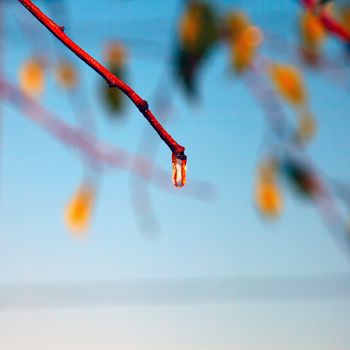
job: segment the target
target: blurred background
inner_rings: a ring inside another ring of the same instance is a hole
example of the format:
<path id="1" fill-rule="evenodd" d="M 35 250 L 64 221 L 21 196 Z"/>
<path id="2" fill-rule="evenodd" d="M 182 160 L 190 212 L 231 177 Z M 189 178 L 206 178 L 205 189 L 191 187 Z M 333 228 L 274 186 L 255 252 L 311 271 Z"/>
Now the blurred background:
<path id="1" fill-rule="evenodd" d="M 71 38 L 149 101 L 150 108 L 177 142 L 187 147 L 187 185 L 177 189 L 172 184 L 170 151 L 131 102 L 115 89 L 108 88 L 104 80 L 49 33 L 18 1 L 0 1 L 0 348 L 9 350 L 177 349 L 316 350 L 349 349 L 350 275 L 349 207 L 350 203 L 349 129 L 350 89 L 349 71 L 350 5 L 349 1 L 295 1 L 291 0 L 249 1 L 102 0 L 98 1 L 67 0 L 35 1 Z M 343 31 L 328 31 L 321 22 L 322 17 L 335 21 Z"/>

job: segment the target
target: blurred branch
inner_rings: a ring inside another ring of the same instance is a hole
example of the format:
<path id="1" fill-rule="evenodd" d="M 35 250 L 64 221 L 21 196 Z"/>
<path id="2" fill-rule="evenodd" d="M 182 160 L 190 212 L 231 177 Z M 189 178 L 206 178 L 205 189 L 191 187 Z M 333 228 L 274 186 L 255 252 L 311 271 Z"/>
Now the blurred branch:
<path id="1" fill-rule="evenodd" d="M 47 110 L 33 99 L 21 92 L 21 90 L 0 77 L 0 94 L 2 98 L 7 100 L 19 108 L 35 122 L 41 126 L 59 140 L 67 145 L 78 149 L 88 155 L 90 159 L 93 159 L 106 165 L 129 171 L 150 182 L 156 186 L 164 190 L 169 191 L 173 189 L 168 180 L 168 173 L 156 165 L 152 165 L 152 161 L 146 158 L 132 155 L 126 151 L 98 140 L 93 135 L 83 132 L 80 128 L 76 128 L 66 123 L 53 113 Z M 193 180 L 190 187 L 181 194 L 197 198 L 201 200 L 209 200 L 215 197 L 216 189 L 209 183 L 199 180 Z M 153 171 L 157 172 L 154 175 Z"/>

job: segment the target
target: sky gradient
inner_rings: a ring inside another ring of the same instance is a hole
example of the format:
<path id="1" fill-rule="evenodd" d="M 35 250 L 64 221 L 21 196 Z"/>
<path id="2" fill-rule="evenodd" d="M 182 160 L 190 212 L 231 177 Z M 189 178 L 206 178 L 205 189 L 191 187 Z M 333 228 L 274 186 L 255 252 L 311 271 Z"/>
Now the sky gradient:
<path id="1" fill-rule="evenodd" d="M 103 177 L 91 229 L 84 239 L 73 238 L 62 222 L 63 208 L 83 177 L 79 154 L 58 143 L 9 104 L 0 104 L 4 120 L 0 188 L 0 349 L 13 350 L 175 349 L 306 350 L 347 350 L 349 346 L 350 282 L 349 259 L 338 250 L 314 207 L 284 186 L 285 201 L 282 216 L 275 222 L 264 222 L 254 207 L 253 190 L 256 167 L 266 126 L 263 113 L 245 85 L 229 71 L 226 49 L 221 46 L 211 55 L 200 78 L 200 103 L 191 105 L 168 77 L 175 33 L 173 29 L 181 9 L 181 1 L 94 1 L 66 0 L 69 17 L 68 34 L 94 56 L 102 60 L 104 45 L 110 39 L 121 39 L 129 49 L 128 82 L 151 104 L 160 81 L 167 79 L 174 95 L 174 107 L 166 128 L 186 148 L 188 157 L 188 183 L 185 188 L 168 193 L 150 185 L 151 198 L 161 230 L 154 238 L 146 237 L 137 227 L 130 197 L 130 174 L 120 170 L 110 171 Z M 4 55 L 4 77 L 16 83 L 21 64 L 36 50 L 21 31 L 21 21 L 33 27 L 38 47 L 51 49 L 52 54 L 71 58 L 83 77 L 91 107 L 98 118 L 98 137 L 131 152 L 138 152 L 141 135 L 148 126 L 136 109 L 129 105 L 122 121 L 111 121 L 101 105 L 97 89 L 103 83 L 96 73 L 77 59 L 33 19 L 20 4 L 14 1 L 6 4 Z M 350 177 L 349 154 L 349 92 L 334 85 L 317 71 L 304 71 L 311 107 L 318 120 L 318 133 L 308 152 L 318 167 L 332 177 L 347 181 Z M 259 1 L 227 1 L 216 1 L 219 11 L 241 8 L 247 11 L 255 23 L 268 32 L 276 33 L 292 43 L 297 41 L 296 21 L 299 10 L 297 2 L 289 0 Z M 46 90 L 39 101 L 69 123 L 75 123 L 67 95 L 55 84 L 52 70 L 48 73 Z M 131 295 L 129 303 L 118 302 L 117 297 L 108 302 L 98 287 L 107 281 L 136 281 L 136 287 L 148 291 L 150 296 L 143 298 L 129 287 L 120 295 Z M 193 179 L 204 180 L 216 185 L 218 198 L 210 203 L 187 197 Z M 165 170 L 170 171 L 170 151 L 161 143 L 155 162 Z M 335 58 L 341 51 L 340 42 L 328 39 L 325 54 Z M 225 281 L 222 292 L 217 277 L 233 282 L 233 297 L 225 300 Z M 289 56 L 266 47 L 261 50 L 270 57 L 288 62 Z M 184 302 L 181 293 L 187 292 L 206 296 L 202 302 Z M 86 285 L 94 291 L 86 296 L 81 286 L 76 290 L 73 283 L 91 281 Z M 308 277 L 319 279 L 322 289 L 308 289 Z M 45 295 L 42 305 L 31 292 L 39 285 L 39 295 Z M 196 279 L 204 279 L 203 290 L 196 289 Z M 20 302 L 21 292 L 30 301 L 27 307 Z M 63 281 L 63 287 L 51 298 L 50 293 Z M 276 294 L 270 289 L 261 297 L 265 287 L 275 285 Z M 151 291 L 166 299 L 158 303 Z M 49 10 L 46 2 L 38 1 L 43 10 Z M 234 298 L 236 286 L 243 288 Z M 158 137 L 151 129 L 150 138 Z M 62 21 L 58 12 L 55 19 Z"/>

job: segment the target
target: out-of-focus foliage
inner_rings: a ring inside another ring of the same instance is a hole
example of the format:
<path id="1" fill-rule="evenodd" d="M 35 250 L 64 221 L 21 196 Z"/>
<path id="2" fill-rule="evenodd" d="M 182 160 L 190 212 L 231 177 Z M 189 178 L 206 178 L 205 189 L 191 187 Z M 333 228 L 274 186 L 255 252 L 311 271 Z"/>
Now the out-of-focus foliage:
<path id="1" fill-rule="evenodd" d="M 320 60 L 321 53 L 320 51 L 326 37 L 326 31 L 323 26 L 318 17 L 314 13 L 309 10 L 301 12 L 300 19 L 301 48 L 302 56 L 305 62 L 311 65 L 315 65 L 319 64 Z"/>
<path id="2" fill-rule="evenodd" d="M 305 104 L 306 100 L 306 92 L 305 92 L 303 79 L 299 71 L 293 66 L 285 64 L 279 64 L 275 63 L 271 64 L 270 71 L 270 76 L 277 90 L 283 99 L 292 104 L 300 106 Z"/>
<path id="3" fill-rule="evenodd" d="M 315 118 L 310 110 L 308 105 L 309 103 L 303 77 L 296 67 L 289 65 L 273 63 L 270 66 L 270 77 L 275 86 L 277 91 L 282 98 L 291 104 L 295 108 L 297 120 L 296 138 L 300 145 L 304 145 L 314 137 L 317 127 Z"/>
<path id="4" fill-rule="evenodd" d="M 56 78 L 58 83 L 62 88 L 67 89 L 71 89 L 77 86 L 78 80 L 77 72 L 75 67 L 74 66 L 70 61 L 66 60 L 62 60 L 57 64 L 55 74 L 56 72 Z"/>
<path id="5" fill-rule="evenodd" d="M 179 24 L 178 35 L 178 45 L 175 54 L 175 72 L 177 76 L 182 83 L 187 93 L 191 96 L 196 95 L 196 76 L 199 68 L 217 40 L 219 34 L 216 15 L 212 6 L 205 2 L 193 0 L 188 2 Z"/>
<path id="6" fill-rule="evenodd" d="M 257 177 L 255 191 L 255 201 L 257 208 L 265 217 L 272 218 L 278 216 L 281 212 L 283 204 L 283 198 L 278 186 L 277 175 L 278 166 L 274 159 L 268 159 L 259 166 L 257 170 Z"/>
<path id="7" fill-rule="evenodd" d="M 310 198 L 317 195 L 321 194 L 322 190 L 322 186 L 319 181 L 314 172 L 307 165 L 300 162 L 296 160 L 291 157 L 285 157 L 282 164 L 282 168 L 286 176 L 294 188 L 301 194 L 306 197 Z"/>
<path id="8" fill-rule="evenodd" d="M 226 26 L 225 30 L 229 45 L 231 60 L 231 64 L 236 73 L 241 73 L 250 67 L 253 62 L 257 52 L 257 49 L 262 42 L 263 38 L 263 35 L 260 29 L 252 25 L 246 15 L 242 12 L 232 12 L 226 16 Z"/>
<path id="9" fill-rule="evenodd" d="M 45 85 L 45 67 L 44 63 L 41 59 L 37 57 L 33 57 L 24 62 L 20 70 L 19 75 L 19 83 L 22 90 L 27 94 L 33 97 L 39 97 L 43 93 Z"/>
<path id="10" fill-rule="evenodd" d="M 69 202 L 66 208 L 65 213 L 65 222 L 68 228 L 73 232 L 80 233 L 86 231 L 89 227 L 91 220 L 92 213 L 95 201 L 96 191 L 95 186 L 88 182 L 82 184 L 77 191 L 73 196 Z"/>
<path id="11" fill-rule="evenodd" d="M 112 42 L 108 44 L 105 53 L 105 58 L 107 62 L 107 68 L 115 75 L 120 79 L 125 80 L 125 65 L 127 56 L 125 47 L 122 43 L 118 42 Z M 125 100 L 125 96 L 120 90 L 116 88 L 110 87 L 104 82 L 102 82 L 102 95 L 105 106 L 112 116 L 122 116 L 122 112 L 124 105 Z"/>
<path id="12" fill-rule="evenodd" d="M 304 144 L 310 141 L 314 136 L 316 132 L 317 126 L 316 121 L 312 113 L 310 112 L 305 112 L 298 115 L 298 119 L 297 136 L 298 140 L 303 144 Z"/>

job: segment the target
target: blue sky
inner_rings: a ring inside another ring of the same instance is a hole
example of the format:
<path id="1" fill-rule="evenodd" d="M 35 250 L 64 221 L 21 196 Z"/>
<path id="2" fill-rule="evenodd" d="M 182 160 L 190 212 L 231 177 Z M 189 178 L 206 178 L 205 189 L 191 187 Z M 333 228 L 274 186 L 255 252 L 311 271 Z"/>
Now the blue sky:
<path id="1" fill-rule="evenodd" d="M 173 112 L 167 127 L 173 136 L 186 147 L 188 156 L 188 187 L 168 193 L 150 186 L 151 197 L 162 231 L 156 238 L 148 239 L 140 232 L 134 217 L 130 195 L 130 174 L 118 170 L 110 172 L 103 177 L 91 229 L 84 240 L 73 238 L 63 225 L 62 212 L 67 201 L 81 181 L 82 169 L 78 154 L 63 146 L 9 105 L 1 105 L 4 121 L 4 135 L 1 166 L 0 254 L 0 281 L 4 287 L 10 282 L 28 282 L 116 280 L 132 279 L 141 280 L 171 278 L 253 277 L 324 276 L 346 273 L 339 289 L 349 290 L 349 260 L 337 249 L 315 208 L 284 187 L 285 207 L 282 215 L 275 223 L 262 221 L 253 204 L 254 177 L 265 126 L 263 113 L 243 83 L 232 74 L 228 74 L 227 52 L 220 46 L 207 63 L 200 80 L 201 104 L 190 105 L 181 92 L 176 92 Z M 0 347 L 6 349 L 152 349 L 242 349 L 246 350 L 299 349 L 347 349 L 350 341 L 348 330 L 350 304 L 347 298 L 275 301 L 273 296 L 260 302 L 238 298 L 230 303 L 217 302 L 197 305 L 116 306 L 110 305 L 98 308 L 86 305 L 73 308 L 49 306 L 45 309 L 13 309 L 0 311 Z M 93 1 L 66 0 L 72 25 L 66 31 L 91 54 L 101 59 L 105 41 L 112 39 L 123 39 L 129 48 L 128 72 L 130 84 L 152 104 L 155 89 L 167 70 L 174 37 L 173 28 L 181 6 L 175 1 Z M 95 73 L 72 55 L 35 21 L 18 2 L 6 4 L 6 39 L 4 47 L 5 77 L 16 82 L 20 66 L 31 54 L 31 46 L 20 31 L 19 21 L 31 24 L 42 46 L 74 61 L 84 79 L 90 103 L 98 119 L 99 137 L 133 153 L 138 150 L 140 138 L 147 124 L 135 108 L 129 105 L 123 122 L 111 122 L 99 102 L 97 89 L 101 81 Z M 350 178 L 348 152 L 350 141 L 348 137 L 350 100 L 347 92 L 333 85 L 318 72 L 306 71 L 305 76 L 312 108 L 317 118 L 319 131 L 309 150 L 317 166 L 331 176 L 346 181 Z M 254 21 L 264 29 L 296 41 L 296 19 L 300 7 L 291 0 L 253 1 L 216 1 L 221 11 L 239 7 L 248 11 Z M 47 88 L 40 101 L 67 122 L 75 123 L 67 96 L 56 86 L 52 71 L 47 76 Z M 218 198 L 209 204 L 185 196 L 195 178 L 213 183 L 218 189 Z M 155 162 L 164 169 L 170 169 L 170 151 L 161 143 Z M 325 50 L 331 58 L 340 52 L 340 43 L 330 39 Z M 282 61 L 289 58 L 264 48 L 263 53 Z M 150 142 L 157 142 L 157 134 L 150 133 Z M 140 44 L 141 39 L 153 40 L 151 45 Z M 2 286 L 3 298 L 13 300 Z M 48 9 L 46 2 L 38 2 L 43 9 Z M 259 300 L 259 282 L 255 291 Z"/>

